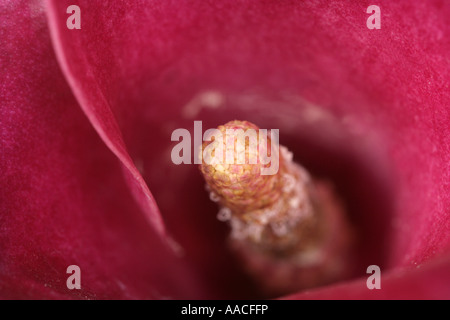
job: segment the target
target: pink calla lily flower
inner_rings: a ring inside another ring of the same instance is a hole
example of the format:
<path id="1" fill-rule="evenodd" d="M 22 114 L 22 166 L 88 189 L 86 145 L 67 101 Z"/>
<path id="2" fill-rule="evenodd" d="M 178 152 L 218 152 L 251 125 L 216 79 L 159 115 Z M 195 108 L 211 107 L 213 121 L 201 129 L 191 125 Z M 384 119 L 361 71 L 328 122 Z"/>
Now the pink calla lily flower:
<path id="1" fill-rule="evenodd" d="M 92 1 L 82 0 L 18 1 L 0 0 L 0 299 L 177 299 L 264 298 L 226 247 L 227 227 L 215 220 L 216 206 L 210 202 L 196 165 L 174 165 L 170 159 L 172 131 L 177 128 L 192 129 L 194 120 L 202 120 L 204 130 L 237 118 L 251 121 L 264 128 L 280 128 L 280 139 L 313 174 L 333 181 L 346 206 L 358 238 L 357 257 L 352 278 L 282 297 L 290 299 L 351 299 L 450 298 L 450 128 L 450 41 L 450 7 L 446 1 L 376 1 L 381 10 L 381 29 L 371 30 L 366 27 L 368 2 L 288 1 Z M 366 268 L 373 264 L 382 267 L 382 289 L 368 290 Z M 82 273 L 80 290 L 68 290 L 66 268 L 78 264 Z M 67 28 L 67 7 L 75 3 L 81 9 L 81 29 Z"/>

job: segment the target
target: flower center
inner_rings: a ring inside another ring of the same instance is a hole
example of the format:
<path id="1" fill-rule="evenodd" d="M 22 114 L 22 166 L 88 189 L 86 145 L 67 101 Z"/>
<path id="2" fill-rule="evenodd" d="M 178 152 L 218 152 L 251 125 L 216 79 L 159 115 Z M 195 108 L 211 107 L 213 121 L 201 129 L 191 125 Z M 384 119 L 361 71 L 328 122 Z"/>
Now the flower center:
<path id="1" fill-rule="evenodd" d="M 283 146 L 271 149 L 271 159 L 279 170 L 271 175 L 262 175 L 261 166 L 271 166 L 273 163 L 250 162 L 252 155 L 258 159 L 260 155 L 253 155 L 255 151 L 266 153 L 267 145 L 272 147 L 277 143 L 267 139 L 268 144 L 264 143 L 252 149 L 252 144 L 259 139 L 246 139 L 245 134 L 230 143 L 229 137 L 220 135 L 220 139 L 216 139 L 204 142 L 201 149 L 204 154 L 207 149 L 234 151 L 231 163 L 205 161 L 199 166 L 207 185 L 207 189 L 210 193 L 210 199 L 219 204 L 218 220 L 227 222 L 231 228 L 230 237 L 230 246 L 242 260 L 248 272 L 252 274 L 267 294 L 282 294 L 331 282 L 347 276 L 350 269 L 347 264 L 351 262 L 352 233 L 339 200 L 328 185 L 315 180 L 303 167 L 293 161 L 293 155 Z M 231 121 L 217 129 L 222 133 L 230 129 L 253 130 L 258 128 L 247 121 Z M 239 163 L 235 161 L 239 154 L 244 154 L 247 162 Z M 282 151 L 275 155 L 274 149 Z"/>

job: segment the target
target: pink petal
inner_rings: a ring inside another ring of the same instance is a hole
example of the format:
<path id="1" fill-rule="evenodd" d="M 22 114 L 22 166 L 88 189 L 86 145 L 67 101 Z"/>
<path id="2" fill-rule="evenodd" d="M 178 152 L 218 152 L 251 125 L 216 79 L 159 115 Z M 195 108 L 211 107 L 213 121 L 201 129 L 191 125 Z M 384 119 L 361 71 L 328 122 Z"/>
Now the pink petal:
<path id="1" fill-rule="evenodd" d="M 363 267 L 374 263 L 403 276 L 400 268 L 432 261 L 439 252 L 448 252 L 449 244 L 449 119 L 448 62 L 449 6 L 442 1 L 379 2 L 382 12 L 382 30 L 367 30 L 366 3 L 293 2 L 284 4 L 263 2 L 195 2 L 191 3 L 149 2 L 114 3 L 78 1 L 82 12 L 82 30 L 67 30 L 65 26 L 67 1 L 51 1 L 49 16 L 58 56 L 70 85 L 88 117 L 109 147 L 116 153 L 134 177 L 140 178 L 125 151 L 139 166 L 157 201 L 169 230 L 183 247 L 186 255 L 207 282 L 223 295 L 251 294 L 240 289 L 247 286 L 224 247 L 225 229 L 214 221 L 215 209 L 203 192 L 201 179 L 193 166 L 176 167 L 170 161 L 170 135 L 173 129 L 183 127 L 191 129 L 193 120 L 203 120 L 204 130 L 235 118 L 245 119 L 267 128 L 280 128 L 282 142 L 294 150 L 296 157 L 317 174 L 333 178 L 343 195 L 361 235 L 360 260 L 356 266 L 360 275 L 364 273 Z M 158 226 L 160 221 L 147 200 L 144 204 L 148 217 Z M 149 194 L 140 179 L 136 195 L 143 200 Z M 425 273 L 419 277 L 430 277 L 432 272 Z"/>
<path id="2" fill-rule="evenodd" d="M 68 44 L 73 45 L 77 45 L 76 37 L 70 37 L 76 33 L 68 29 L 66 23 L 66 10 L 70 5 L 62 6 L 62 2 L 58 3 L 60 11 L 49 2 L 48 14 L 49 26 L 53 39 L 55 50 L 59 59 L 60 65 L 73 92 L 80 104 L 83 110 L 105 143 L 120 160 L 127 171 L 128 179 L 136 197 L 143 208 L 148 219 L 159 233 L 165 237 L 165 227 L 158 209 L 152 195 L 143 179 L 129 155 L 113 113 L 105 97 L 98 79 L 90 72 L 84 73 L 90 69 L 87 56 L 84 51 L 74 50 L 76 51 L 65 50 Z"/>
<path id="3" fill-rule="evenodd" d="M 285 299 L 379 299 L 448 299 L 450 296 L 450 275 L 448 271 L 450 266 L 450 256 L 440 257 L 422 265 L 418 265 L 415 269 L 397 270 L 381 276 L 381 289 L 376 289 L 368 290 L 365 279 L 358 280 L 321 289 L 312 290 L 308 292 L 304 292 L 285 297 Z"/>
<path id="4" fill-rule="evenodd" d="M 377 263 L 387 268 L 416 265 L 449 248 L 449 123 L 448 58 L 449 6 L 441 2 L 381 1 L 382 30 L 367 30 L 367 3 L 292 2 L 288 3 L 203 1 L 190 3 L 150 2 L 115 3 L 107 6 L 102 2 L 78 1 L 82 12 L 82 31 L 70 31 L 65 28 L 65 9 L 70 2 L 52 1 L 51 20 L 59 54 L 70 82 L 88 115 L 96 127 L 112 120 L 100 119 L 111 108 L 121 129 L 132 158 L 144 168 L 144 177 L 151 187 L 170 229 L 201 270 L 212 280 L 220 275 L 231 281 L 237 276 L 223 260 L 227 255 L 223 248 L 224 230 L 214 222 L 214 206 L 205 204 L 207 196 L 202 193 L 202 182 L 193 166 L 176 167 L 170 161 L 170 133 L 181 126 L 192 130 L 192 120 L 203 120 L 204 130 L 235 118 L 248 120 L 268 128 L 280 128 L 282 137 L 300 160 L 320 174 L 333 177 L 341 188 L 362 235 L 359 272 L 370 263 Z M 328 155 L 335 160 L 329 164 Z"/>
<path id="5" fill-rule="evenodd" d="M 0 298 L 90 298 L 164 298 L 199 297 L 205 295 L 185 259 L 175 256 L 146 221 L 142 210 L 137 206 L 123 177 L 122 166 L 98 137 L 77 103 L 60 70 L 51 45 L 44 9 L 38 1 L 4 2 L 0 5 L 0 32 L 2 39 L 0 63 L 4 77 L 0 85 L 1 116 L 0 201 Z M 69 265 L 78 265 L 81 269 L 81 290 L 69 290 L 66 286 L 66 270 Z"/>

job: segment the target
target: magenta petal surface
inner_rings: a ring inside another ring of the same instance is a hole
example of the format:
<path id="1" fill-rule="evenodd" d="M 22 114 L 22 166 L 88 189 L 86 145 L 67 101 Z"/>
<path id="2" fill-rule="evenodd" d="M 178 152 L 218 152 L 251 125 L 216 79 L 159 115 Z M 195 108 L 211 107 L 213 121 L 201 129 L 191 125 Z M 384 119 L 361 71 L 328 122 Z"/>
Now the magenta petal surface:
<path id="1" fill-rule="evenodd" d="M 399 270 L 382 275 L 381 289 L 375 289 L 369 290 L 366 283 L 366 279 L 336 285 L 325 288 L 303 292 L 284 297 L 286 299 L 391 299 L 447 299 L 450 295 L 450 289 L 448 285 L 450 281 L 450 276 L 448 270 L 450 263 L 450 259 L 448 255 L 445 257 L 439 257 L 430 262 L 417 266 L 413 269 Z"/>
<path id="2" fill-rule="evenodd" d="M 0 298 L 63 299 L 73 298 L 96 299 L 176 298 L 200 295 L 200 284 L 191 285 L 195 278 L 183 259 L 176 257 L 147 222 L 143 211 L 136 203 L 124 179 L 122 165 L 97 135 L 75 99 L 60 70 L 51 45 L 44 8 L 38 1 L 2 2 L 0 10 L 0 30 L 2 41 L 0 60 L 3 76 L 0 85 L 1 122 L 0 149 Z M 69 265 L 78 265 L 81 269 L 81 290 L 69 290 L 66 286 L 66 270 Z"/>
<path id="3" fill-rule="evenodd" d="M 67 30 L 66 25 L 68 1 L 48 1 L 49 30 L 34 5 L 21 5 L 19 12 L 27 27 L 17 24 L 9 36 L 3 57 L 8 77 L 2 85 L 2 111 L 8 116 L 2 117 L 3 165 L 7 173 L 2 194 L 2 225 L 8 226 L 8 217 L 24 217 L 24 206 L 34 209 L 33 219 L 52 212 L 59 217 L 65 204 L 79 205 L 86 224 L 69 228 L 74 235 L 87 231 L 94 210 L 105 232 L 113 232 L 103 223 L 104 201 L 101 191 L 110 194 L 111 211 L 120 216 L 120 208 L 132 208 L 135 198 L 140 205 L 125 211 L 135 218 L 150 221 L 158 234 L 166 236 L 166 228 L 180 246 L 189 267 L 173 270 L 179 260 L 162 248 L 153 231 L 134 232 L 134 225 L 122 233 L 114 232 L 114 239 L 130 247 L 129 237 L 154 237 L 155 241 L 145 243 L 168 255 L 162 264 L 170 269 L 167 282 L 193 283 L 191 287 L 182 285 L 186 297 L 196 297 L 195 289 L 215 297 L 256 297 L 258 292 L 253 289 L 224 245 L 227 229 L 215 220 L 215 206 L 209 202 L 200 176 L 194 166 L 176 166 L 170 161 L 171 133 L 176 127 L 192 130 L 193 120 L 202 120 L 204 130 L 234 119 L 248 120 L 263 128 L 279 128 L 282 142 L 294 151 L 295 157 L 316 175 L 332 179 L 344 198 L 360 236 L 358 275 L 363 277 L 368 264 L 380 264 L 387 284 L 381 292 L 366 292 L 365 280 L 357 280 L 290 296 L 296 298 L 382 297 L 395 298 L 410 290 L 423 291 L 423 297 L 449 297 L 437 279 L 448 283 L 450 221 L 449 217 L 450 197 L 449 61 L 450 7 L 446 1 L 378 1 L 382 14 L 382 30 L 367 30 L 367 2 L 235 1 L 81 1 L 82 30 Z M 5 234 L 4 251 L 23 242 L 16 237 L 34 236 L 38 225 L 16 224 L 7 230 L 23 230 Z M 92 197 L 102 210 L 84 209 L 85 201 L 68 201 L 68 191 L 77 190 Z M 121 167 L 113 159 L 76 109 L 81 107 L 104 143 L 120 159 Z M 23 186 L 24 174 L 34 181 L 25 183 L 40 200 L 33 204 L 12 192 L 32 192 Z M 68 183 L 51 192 L 62 180 L 61 175 L 77 180 L 84 176 L 90 182 L 74 188 Z M 157 268 L 153 265 L 125 262 L 122 268 L 130 271 Z M 35 268 L 33 260 L 24 254 L 18 257 L 38 270 L 35 277 L 46 278 L 43 267 Z M 100 172 L 116 182 L 104 183 L 105 177 L 95 178 L 98 164 L 94 159 L 102 159 Z M 35 252 L 37 247 L 28 240 L 22 246 L 26 252 Z M 55 62 L 48 38 L 50 32 L 59 64 Z M 136 292 L 150 292 L 152 278 Z M 2 34 L 13 20 L 5 13 Z M 172 296 L 177 285 L 161 284 Z M 61 150 L 69 136 L 75 147 Z M 52 153 L 65 154 L 64 160 L 53 161 Z M 79 162 L 80 170 L 72 172 L 71 162 Z M 26 39 L 35 39 L 36 46 L 26 45 Z M 27 108 L 16 108 L 18 98 Z M 120 217 L 117 228 L 125 228 Z M 27 279 L 18 272 L 17 281 Z M 16 140 L 19 150 L 11 149 Z M 9 202 L 16 200 L 19 210 Z M 55 220 L 55 228 L 64 222 Z M 142 273 L 153 278 L 155 273 Z"/>

